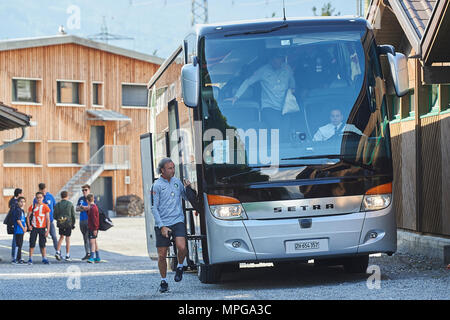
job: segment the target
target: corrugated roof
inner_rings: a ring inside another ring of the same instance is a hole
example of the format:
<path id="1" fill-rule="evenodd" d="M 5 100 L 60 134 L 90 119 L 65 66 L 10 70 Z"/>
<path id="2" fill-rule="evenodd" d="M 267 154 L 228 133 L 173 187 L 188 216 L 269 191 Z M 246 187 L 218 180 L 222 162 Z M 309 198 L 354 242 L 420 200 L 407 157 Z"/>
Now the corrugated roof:
<path id="1" fill-rule="evenodd" d="M 18 111 L 15 109 L 7 106 L 0 102 L 0 131 L 7 130 L 24 127 L 30 126 L 30 122 L 31 116 Z"/>
<path id="2" fill-rule="evenodd" d="M 101 109 L 96 109 L 94 110 L 87 110 L 88 114 L 94 118 L 92 118 L 87 119 L 90 120 L 111 121 L 133 121 L 128 117 L 120 113 L 111 110 Z"/>

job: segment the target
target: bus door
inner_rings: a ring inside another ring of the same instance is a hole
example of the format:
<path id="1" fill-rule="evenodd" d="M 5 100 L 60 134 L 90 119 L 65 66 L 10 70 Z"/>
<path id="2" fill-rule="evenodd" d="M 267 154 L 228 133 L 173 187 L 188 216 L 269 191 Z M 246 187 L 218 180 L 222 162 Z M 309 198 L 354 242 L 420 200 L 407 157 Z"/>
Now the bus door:
<path id="1" fill-rule="evenodd" d="M 153 138 L 151 133 L 141 135 L 140 140 L 141 160 L 143 189 L 144 207 L 147 241 L 147 248 L 149 256 L 152 260 L 157 260 L 158 256 L 156 246 L 155 224 L 153 215 L 151 210 L 152 204 L 152 199 L 151 188 L 155 179 L 153 152 Z"/>
<path id="2" fill-rule="evenodd" d="M 185 137 L 180 133 L 180 122 L 178 110 L 178 104 L 175 98 L 168 103 L 168 123 L 169 131 L 168 133 L 169 157 L 174 161 L 176 170 L 175 175 L 178 178 L 182 181 L 185 179 L 189 179 L 189 175 L 187 171 L 185 149 L 186 151 L 185 140 L 184 142 Z M 195 267 L 195 261 L 197 261 L 197 247 L 195 247 L 190 235 L 195 235 L 195 226 L 193 212 L 194 210 L 190 203 L 182 200 L 183 204 L 182 205 L 186 223 L 187 233 L 187 246 L 189 254 L 184 264 L 188 266 L 192 269 Z M 176 248 L 174 248 L 174 253 L 176 256 Z M 175 270 L 176 265 L 171 269 Z"/>

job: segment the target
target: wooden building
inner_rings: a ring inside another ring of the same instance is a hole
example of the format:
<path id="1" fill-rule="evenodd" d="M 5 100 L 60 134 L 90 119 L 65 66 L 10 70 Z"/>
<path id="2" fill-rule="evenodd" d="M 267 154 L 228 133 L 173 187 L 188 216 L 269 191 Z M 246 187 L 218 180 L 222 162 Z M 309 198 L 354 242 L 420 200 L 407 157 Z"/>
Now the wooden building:
<path id="1" fill-rule="evenodd" d="M 3 200 L 0 204 L 0 212 L 7 212 L 7 201 L 16 187 L 22 188 L 29 204 L 41 181 L 46 183 L 48 191 L 57 196 L 62 189 L 68 190 L 73 201 L 77 198 L 82 184 L 89 183 L 104 209 L 112 211 L 116 196 L 135 194 L 142 197 L 142 186 L 139 144 L 139 135 L 149 131 L 150 113 L 148 106 L 148 92 L 146 84 L 164 60 L 156 57 L 85 39 L 71 35 L 57 35 L 49 37 L 0 41 L 0 100 L 22 112 L 32 116 L 33 123 L 24 141 L 0 152 L 0 177 Z M 0 132 L 0 142 L 14 141 L 21 134 L 18 130 Z"/>
<path id="2" fill-rule="evenodd" d="M 450 32 L 450 7 L 448 0 L 372 0 L 366 17 L 374 28 L 378 44 L 389 44 L 394 46 L 396 50 L 405 54 L 408 58 L 410 93 L 399 99 L 393 95 L 387 100 L 392 115 L 390 124 L 394 166 L 394 192 L 398 227 L 422 233 L 450 236 L 450 197 L 447 192 L 450 188 L 450 47 L 448 40 Z"/>

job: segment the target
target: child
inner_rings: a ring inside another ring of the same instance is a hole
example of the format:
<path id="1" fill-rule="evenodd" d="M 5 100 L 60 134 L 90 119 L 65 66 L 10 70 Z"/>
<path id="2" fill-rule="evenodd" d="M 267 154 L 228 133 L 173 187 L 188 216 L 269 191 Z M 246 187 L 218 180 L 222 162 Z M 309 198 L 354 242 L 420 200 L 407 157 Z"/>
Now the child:
<path id="1" fill-rule="evenodd" d="M 22 251 L 23 239 L 24 235 L 27 231 L 26 220 L 26 216 L 24 210 L 26 201 L 24 197 L 19 197 L 17 200 L 17 207 L 16 205 L 13 212 L 14 222 L 15 220 L 14 229 L 15 241 L 16 243 L 14 257 L 12 263 L 17 264 L 24 264 L 24 260 L 23 260 L 21 255 Z"/>
<path id="2" fill-rule="evenodd" d="M 70 239 L 72 231 L 75 227 L 75 212 L 73 204 L 68 200 L 68 191 L 61 191 L 61 201 L 56 204 L 54 208 L 54 218 L 57 222 L 57 225 L 59 229 L 60 238 L 58 242 L 55 257 L 59 262 L 62 258 L 61 253 L 61 249 L 62 243 L 65 237 L 66 243 L 66 254 L 65 261 L 71 261 L 70 254 Z"/>
<path id="3" fill-rule="evenodd" d="M 89 207 L 88 214 L 88 226 L 90 243 L 91 251 L 90 257 L 87 262 L 90 263 L 99 263 L 100 261 L 99 251 L 97 241 L 98 232 L 99 228 L 99 213 L 98 208 L 94 202 L 94 195 L 90 193 L 87 197 Z M 93 257 L 95 252 L 95 258 Z"/>
<path id="4" fill-rule="evenodd" d="M 39 246 L 41 251 L 42 259 L 42 263 L 47 265 L 50 263 L 46 257 L 46 239 L 50 231 L 50 210 L 48 206 L 43 203 L 44 195 L 41 191 L 36 193 L 37 204 L 29 207 L 27 219 L 27 223 L 31 231 L 30 238 L 30 244 L 29 259 L 28 264 L 33 264 L 32 259 L 33 254 L 36 243 L 37 238 L 39 235 Z M 34 218 L 30 221 L 31 214 Z"/>

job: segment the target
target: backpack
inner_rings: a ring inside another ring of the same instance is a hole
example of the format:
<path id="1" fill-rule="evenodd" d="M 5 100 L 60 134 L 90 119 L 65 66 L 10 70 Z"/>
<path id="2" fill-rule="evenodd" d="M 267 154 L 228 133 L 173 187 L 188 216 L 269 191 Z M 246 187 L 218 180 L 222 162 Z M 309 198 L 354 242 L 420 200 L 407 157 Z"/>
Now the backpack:
<path id="1" fill-rule="evenodd" d="M 98 206 L 99 216 L 99 230 L 102 231 L 106 231 L 112 227 L 114 226 L 112 220 L 107 216 L 109 215 L 105 214 L 103 210 Z"/>
<path id="2" fill-rule="evenodd" d="M 7 229 L 7 234 L 14 234 L 14 226 L 15 222 L 14 219 L 14 215 L 13 211 L 14 207 L 12 207 L 8 212 L 7 216 L 5 218 L 3 223 L 6 225 Z"/>

